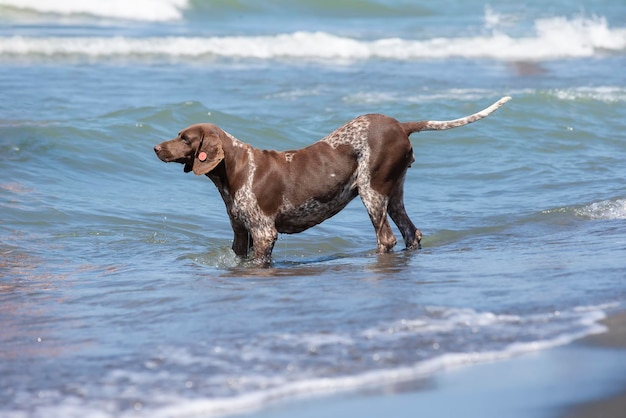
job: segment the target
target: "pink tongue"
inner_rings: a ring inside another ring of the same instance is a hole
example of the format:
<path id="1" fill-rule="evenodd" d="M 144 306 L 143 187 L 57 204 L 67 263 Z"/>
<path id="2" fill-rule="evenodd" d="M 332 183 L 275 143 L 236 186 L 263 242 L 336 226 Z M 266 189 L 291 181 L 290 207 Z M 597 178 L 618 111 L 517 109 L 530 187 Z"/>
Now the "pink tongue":
<path id="1" fill-rule="evenodd" d="M 202 162 L 206 161 L 207 157 L 207 156 L 206 152 L 200 152 L 198 155 L 198 159 Z"/>

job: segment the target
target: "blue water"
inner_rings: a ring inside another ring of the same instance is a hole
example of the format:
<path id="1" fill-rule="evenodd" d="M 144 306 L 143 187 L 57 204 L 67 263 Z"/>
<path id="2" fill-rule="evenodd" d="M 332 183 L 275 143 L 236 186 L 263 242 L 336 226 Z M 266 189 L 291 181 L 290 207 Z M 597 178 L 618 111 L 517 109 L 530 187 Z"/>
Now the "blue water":
<path id="1" fill-rule="evenodd" d="M 295 397 L 330 394 L 363 389 L 394 390 L 395 385 L 436 374 L 449 367 L 508 358 L 561 345 L 604 328 L 596 322 L 626 303 L 626 58 L 626 6 L 617 1 L 529 2 L 499 5 L 480 2 L 410 2 L 399 0 L 328 2 L 247 1 L 229 2 L 166 0 L 151 2 L 66 2 L 61 10 L 43 0 L 25 9 L 15 0 L 0 4 L 0 263 L 0 415 L 14 417 L 220 416 L 259 409 Z M 412 135 L 416 161 L 406 176 L 406 210 L 424 234 L 422 250 L 376 255 L 376 235 L 358 198 L 334 218 L 302 234 L 280 236 L 271 268 L 261 269 L 235 257 L 230 249 L 232 233 L 220 196 L 209 179 L 182 173 L 182 166 L 159 162 L 151 148 L 193 122 L 212 122 L 253 146 L 283 150 L 306 146 L 361 113 L 384 113 L 402 120 L 451 119 L 478 111 L 506 94 L 514 98 L 487 119 L 461 129 Z"/>

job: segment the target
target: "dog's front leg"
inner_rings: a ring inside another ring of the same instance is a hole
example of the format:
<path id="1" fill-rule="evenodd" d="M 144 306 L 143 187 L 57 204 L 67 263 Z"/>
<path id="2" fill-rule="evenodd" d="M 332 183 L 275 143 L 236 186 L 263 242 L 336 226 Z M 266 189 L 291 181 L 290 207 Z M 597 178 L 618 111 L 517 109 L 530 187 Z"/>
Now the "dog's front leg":
<path id="1" fill-rule="evenodd" d="M 247 229 L 241 227 L 239 228 L 233 227 L 234 233 L 234 237 L 233 241 L 232 248 L 236 255 L 242 257 L 246 257 L 249 251 L 253 246 L 253 240 L 252 236 Z"/>
<path id="2" fill-rule="evenodd" d="M 269 266 L 272 261 L 272 251 L 278 237 L 278 232 L 275 228 L 271 228 L 261 228 L 252 231 L 252 239 L 254 243 L 254 254 L 253 258 L 255 263 L 265 266 Z"/>
<path id="3" fill-rule="evenodd" d="M 275 228 L 268 228 L 266 229 L 252 231 L 252 238 L 254 242 L 254 257 L 254 262 L 268 267 L 271 263 L 271 258 L 273 249 L 279 234 Z"/>

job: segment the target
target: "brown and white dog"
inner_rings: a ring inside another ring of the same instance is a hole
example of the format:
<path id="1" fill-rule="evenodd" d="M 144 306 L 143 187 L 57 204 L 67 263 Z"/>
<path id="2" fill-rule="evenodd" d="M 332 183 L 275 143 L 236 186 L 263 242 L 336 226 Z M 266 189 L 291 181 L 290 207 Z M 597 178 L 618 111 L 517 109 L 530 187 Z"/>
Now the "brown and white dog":
<path id="1" fill-rule="evenodd" d="M 422 235 L 407 215 L 403 199 L 403 185 L 407 169 L 415 161 L 409 137 L 412 133 L 428 130 L 444 130 L 465 125 L 486 117 L 507 102 L 511 97 L 505 97 L 480 112 L 459 119 L 444 121 L 401 122 L 382 114 L 370 114 L 357 117 L 321 140 L 305 148 L 282 152 L 258 149 L 242 142 L 213 124 L 196 124 L 182 130 L 176 138 L 156 145 L 154 150 L 161 161 L 184 163 L 184 171 L 208 176 L 217 187 L 224 202 L 234 233 L 232 249 L 238 256 L 246 256 L 252 247 L 255 262 L 266 265 L 271 262 L 271 254 L 279 233 L 298 233 L 320 223 L 336 214 L 358 195 L 365 205 L 376 233 L 378 253 L 392 250 L 397 241 L 389 225 L 388 213 L 400 231 L 408 249 L 419 248 Z"/>

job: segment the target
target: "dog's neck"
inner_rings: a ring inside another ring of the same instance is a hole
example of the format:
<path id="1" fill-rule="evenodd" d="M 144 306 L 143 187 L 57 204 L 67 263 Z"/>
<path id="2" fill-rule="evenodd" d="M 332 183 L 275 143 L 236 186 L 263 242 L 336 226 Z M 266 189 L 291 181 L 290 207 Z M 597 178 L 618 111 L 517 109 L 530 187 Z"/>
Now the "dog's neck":
<path id="1" fill-rule="evenodd" d="M 225 201 L 230 200 L 246 181 L 249 171 L 250 155 L 253 150 L 252 146 L 241 141 L 226 132 L 222 139 L 222 147 L 224 151 L 224 159 L 210 172 L 206 174 L 214 183 Z"/>

